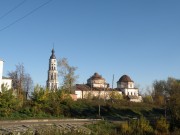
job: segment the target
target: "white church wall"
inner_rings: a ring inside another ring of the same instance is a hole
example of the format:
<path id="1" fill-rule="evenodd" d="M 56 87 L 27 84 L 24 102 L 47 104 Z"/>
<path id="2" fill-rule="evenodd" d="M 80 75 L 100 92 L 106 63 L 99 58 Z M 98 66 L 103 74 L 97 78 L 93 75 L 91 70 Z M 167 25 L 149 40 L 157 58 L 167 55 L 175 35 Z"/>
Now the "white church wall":
<path id="1" fill-rule="evenodd" d="M 131 95 L 138 96 L 138 89 L 126 89 L 124 90 L 125 92 L 124 91 L 125 95 Z"/>
<path id="2" fill-rule="evenodd" d="M 87 99 L 88 98 L 99 97 L 105 99 L 110 99 L 110 94 L 111 96 L 112 91 L 105 91 L 107 90 L 103 91 L 99 91 L 93 90 L 94 91 L 89 90 L 89 91 L 75 90 L 75 94 L 77 95 L 77 99 L 84 99 L 82 98 Z M 122 95 L 122 92 L 120 91 L 115 91 L 119 94 Z"/>
<path id="3" fill-rule="evenodd" d="M 7 89 L 11 89 L 12 87 L 12 79 L 4 79 L 3 77 L 2 82 L 2 83 Z"/>

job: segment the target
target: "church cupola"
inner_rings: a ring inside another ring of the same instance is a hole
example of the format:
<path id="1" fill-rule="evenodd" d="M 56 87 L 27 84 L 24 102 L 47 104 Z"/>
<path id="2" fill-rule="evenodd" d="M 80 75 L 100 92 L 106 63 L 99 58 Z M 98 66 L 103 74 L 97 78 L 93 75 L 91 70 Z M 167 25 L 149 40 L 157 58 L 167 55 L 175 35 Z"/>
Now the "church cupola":
<path id="1" fill-rule="evenodd" d="M 56 59 L 54 48 L 52 50 L 52 56 L 51 54 L 50 59 Z"/>
<path id="2" fill-rule="evenodd" d="M 108 88 L 109 86 L 108 82 L 107 84 L 106 81 L 102 76 L 95 72 L 94 75 L 91 76 L 87 81 L 87 85 L 91 86 L 89 87 L 102 88 Z"/>
<path id="3" fill-rule="evenodd" d="M 117 88 L 134 88 L 134 81 L 127 75 L 123 75 L 119 80 L 117 83 Z"/>
<path id="4" fill-rule="evenodd" d="M 57 66 L 57 62 L 54 49 L 53 47 L 52 52 L 52 53 L 49 60 L 49 64 L 48 75 L 47 84 L 47 88 L 51 89 L 49 90 L 53 90 L 57 89 L 59 84 L 58 79 L 58 73 Z"/>

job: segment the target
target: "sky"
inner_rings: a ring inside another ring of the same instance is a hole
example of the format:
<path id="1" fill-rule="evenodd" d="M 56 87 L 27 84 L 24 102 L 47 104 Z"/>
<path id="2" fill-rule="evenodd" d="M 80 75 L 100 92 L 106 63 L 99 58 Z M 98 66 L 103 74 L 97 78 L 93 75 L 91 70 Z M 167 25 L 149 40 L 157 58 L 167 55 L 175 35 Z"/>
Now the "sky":
<path id="1" fill-rule="evenodd" d="M 86 83 L 88 78 L 97 72 L 111 85 L 114 74 L 114 87 L 116 87 L 116 83 L 123 74 L 128 74 L 138 87 L 144 90 L 156 80 L 163 80 L 172 77 L 180 79 L 180 7 L 180 0 L 49 0 L 40 0 L 36 1 L 28 0 L 0 0 L 0 59 L 4 60 L 4 76 L 7 76 L 7 73 L 15 70 L 15 65 L 23 63 L 25 68 L 26 72 L 30 74 L 35 84 L 46 85 L 49 58 L 54 44 L 56 58 L 67 58 L 71 66 L 77 67 L 76 73 L 79 77 L 76 83 Z"/>

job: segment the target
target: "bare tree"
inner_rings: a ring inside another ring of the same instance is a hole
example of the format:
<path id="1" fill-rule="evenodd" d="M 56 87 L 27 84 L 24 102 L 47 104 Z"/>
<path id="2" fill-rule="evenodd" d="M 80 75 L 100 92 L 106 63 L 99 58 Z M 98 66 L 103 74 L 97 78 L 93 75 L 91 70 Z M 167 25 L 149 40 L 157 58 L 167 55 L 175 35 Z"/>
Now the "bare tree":
<path id="1" fill-rule="evenodd" d="M 67 58 L 61 58 L 63 59 L 59 59 L 58 62 L 59 71 L 60 75 L 63 79 L 63 87 L 64 89 L 68 89 L 70 92 L 72 89 L 72 88 L 77 80 L 78 76 L 76 75 L 75 74 L 76 69 L 77 71 L 77 67 L 71 66 L 69 64 Z"/>
<path id="2" fill-rule="evenodd" d="M 16 68 L 15 71 L 12 71 L 8 73 L 8 75 L 12 80 L 12 85 L 13 89 L 17 90 L 17 95 L 21 95 L 26 94 L 23 96 L 25 96 L 27 100 L 28 91 L 29 92 L 31 88 L 32 90 L 33 82 L 31 78 L 30 74 L 26 73 L 25 74 L 25 69 L 23 64 L 18 64 L 17 66 L 16 64 Z"/>
<path id="3" fill-rule="evenodd" d="M 26 73 L 24 77 L 24 85 L 23 85 L 25 93 L 26 93 L 26 100 L 28 97 L 29 93 L 33 88 L 33 81 L 30 75 L 31 74 Z"/>

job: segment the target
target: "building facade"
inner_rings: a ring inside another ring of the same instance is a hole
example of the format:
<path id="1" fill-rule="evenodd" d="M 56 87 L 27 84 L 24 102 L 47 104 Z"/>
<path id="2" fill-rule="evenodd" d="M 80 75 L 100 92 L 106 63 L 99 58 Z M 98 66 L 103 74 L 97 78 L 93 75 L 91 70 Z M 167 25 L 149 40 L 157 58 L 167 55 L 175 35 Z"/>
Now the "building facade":
<path id="1" fill-rule="evenodd" d="M 104 78 L 97 73 L 94 73 L 94 75 L 90 77 L 87 81 L 87 84 L 76 84 L 75 94 L 76 94 L 78 99 L 98 97 L 99 98 L 107 99 L 111 99 L 114 94 L 118 97 L 124 96 L 125 97 L 130 101 L 135 102 L 142 102 L 142 99 L 140 95 L 139 97 L 139 92 L 138 88 L 135 88 L 134 83 L 129 76 L 125 75 L 122 76 L 117 83 L 117 88 L 113 89 L 108 87 L 110 86 L 109 85 Z"/>
<path id="2" fill-rule="evenodd" d="M 0 62 L 0 92 L 2 92 L 2 85 L 4 85 L 4 87 L 8 88 L 6 89 L 11 89 L 12 87 L 12 79 L 10 78 L 4 77 L 3 74 L 3 65 L 4 63 L 1 59 Z"/>
<path id="3" fill-rule="evenodd" d="M 54 49 L 53 47 L 52 52 L 52 53 L 49 60 L 49 65 L 48 74 L 48 78 L 46 84 L 46 85 L 48 89 L 53 90 L 58 89 L 59 85 L 58 77 L 57 62 Z"/>
<path id="4" fill-rule="evenodd" d="M 136 102 L 140 102 L 142 101 L 142 97 L 140 96 L 139 95 L 139 89 L 137 88 L 135 88 L 134 82 L 128 75 L 124 75 L 121 77 L 120 78 L 117 83 L 117 89 L 118 89 L 123 92 L 121 93 L 126 96 L 130 101 Z"/>
<path id="5" fill-rule="evenodd" d="M 0 93 L 2 91 L 1 88 L 2 84 L 2 80 L 3 68 L 3 62 L 4 61 L 0 60 Z"/>
<path id="6" fill-rule="evenodd" d="M 95 73 L 88 79 L 87 80 L 87 84 L 76 84 L 75 94 L 76 94 L 78 99 L 96 98 L 109 99 L 110 99 L 112 94 L 112 93 L 116 92 L 116 94 L 121 95 L 122 95 L 122 92 L 121 91 L 109 88 L 109 85 L 103 77 L 97 73 Z"/>

